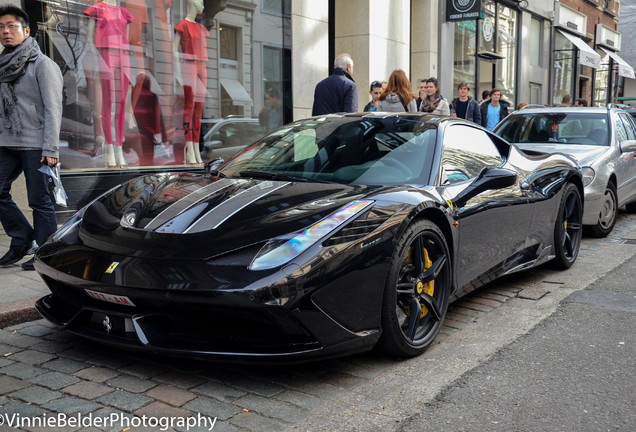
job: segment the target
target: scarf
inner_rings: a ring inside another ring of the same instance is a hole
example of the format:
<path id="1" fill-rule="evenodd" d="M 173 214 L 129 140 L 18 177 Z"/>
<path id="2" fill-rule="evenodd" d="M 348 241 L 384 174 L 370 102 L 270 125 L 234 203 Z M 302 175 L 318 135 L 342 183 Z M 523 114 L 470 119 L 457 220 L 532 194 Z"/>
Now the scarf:
<path id="1" fill-rule="evenodd" d="M 438 93 L 437 93 L 432 97 L 427 96 L 426 98 L 422 100 L 420 107 L 420 111 L 425 112 L 433 112 L 437 107 L 441 100 L 440 94 Z"/>
<path id="2" fill-rule="evenodd" d="M 18 79 L 24 75 L 28 63 L 34 61 L 40 55 L 40 49 L 35 39 L 29 36 L 11 52 L 4 51 L 0 58 L 0 107 L 2 114 L 5 128 L 10 129 L 13 135 L 19 135 L 21 132 L 21 123 L 19 114 L 16 108 L 17 99 L 14 89 L 14 85 Z"/>

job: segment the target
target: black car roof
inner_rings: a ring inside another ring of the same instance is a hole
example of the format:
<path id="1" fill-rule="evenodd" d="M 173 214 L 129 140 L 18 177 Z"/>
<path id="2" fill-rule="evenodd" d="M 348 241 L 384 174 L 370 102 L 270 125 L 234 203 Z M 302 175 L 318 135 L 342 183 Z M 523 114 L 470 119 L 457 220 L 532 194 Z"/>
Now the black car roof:
<path id="1" fill-rule="evenodd" d="M 360 112 L 356 113 L 339 113 L 322 115 L 311 117 L 312 118 L 388 118 L 395 117 L 412 121 L 419 121 L 438 125 L 441 123 L 450 121 L 453 122 L 466 123 L 466 121 L 455 117 L 418 112 L 405 112 L 401 113 L 385 112 Z M 475 124 L 470 122 L 469 122 L 469 124 Z"/>

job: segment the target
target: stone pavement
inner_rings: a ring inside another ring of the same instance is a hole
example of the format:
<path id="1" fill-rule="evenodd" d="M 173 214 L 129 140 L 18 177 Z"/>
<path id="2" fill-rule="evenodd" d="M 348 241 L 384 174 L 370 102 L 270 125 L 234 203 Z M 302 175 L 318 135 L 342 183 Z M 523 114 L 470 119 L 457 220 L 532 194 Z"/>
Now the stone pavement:
<path id="1" fill-rule="evenodd" d="M 216 418 L 213 431 L 346 430 L 381 430 L 379 426 L 399 420 L 399 407 L 419 402 L 435 390 L 434 381 L 461 375 L 488 354 L 472 350 L 508 333 L 507 338 L 513 338 L 527 327 L 498 328 L 493 334 L 477 333 L 487 339 L 477 340 L 471 332 L 480 326 L 493 326 L 487 321 L 505 315 L 506 306 L 520 303 L 526 312 L 534 307 L 549 312 L 550 305 L 542 304 L 548 292 L 590 282 L 599 269 L 609 266 L 600 261 L 607 258 L 617 261 L 633 251 L 615 247 L 627 239 L 636 240 L 636 215 L 621 213 L 615 232 L 605 239 L 584 239 L 576 271 L 556 272 L 541 268 L 512 275 L 462 298 L 450 307 L 447 322 L 435 345 L 422 356 L 400 362 L 371 352 L 339 359 L 288 367 L 242 366 L 137 354 L 96 345 L 60 330 L 41 319 L 8 326 L 0 324 L 0 431 L 11 430 L 40 431 L 49 430 L 133 431 L 161 429 L 161 424 L 141 423 L 145 420 L 173 421 L 173 425 L 164 430 L 209 430 L 209 423 L 199 428 L 189 428 L 177 421 L 200 416 Z M 11 306 L 18 310 L 17 317 L 27 317 L 33 312 L 32 301 L 48 292 L 36 272 L 26 272 L 17 265 L 0 270 L 0 301 L 3 307 Z M 116 423 L 52 427 L 23 424 L 19 430 L 8 426 L 8 419 L 56 419 L 65 415 L 112 419 Z M 326 418 L 338 407 L 338 421 L 347 422 L 342 428 L 300 426 L 309 419 Z M 415 398 L 401 390 L 409 381 L 422 389 Z M 9 240 L 1 233 L 0 246 L 5 251 Z M 456 350 L 451 358 L 443 354 L 451 345 Z M 607 245 L 614 245 L 614 256 L 607 252 Z M 382 405 L 366 408 L 371 400 Z M 579 272 L 578 280 L 565 282 Z M 439 358 L 449 358 L 451 363 L 440 362 Z M 5 323 L 10 313 L 3 313 Z M 415 372 L 421 381 L 413 380 Z M 398 392 L 390 398 L 388 392 Z"/>

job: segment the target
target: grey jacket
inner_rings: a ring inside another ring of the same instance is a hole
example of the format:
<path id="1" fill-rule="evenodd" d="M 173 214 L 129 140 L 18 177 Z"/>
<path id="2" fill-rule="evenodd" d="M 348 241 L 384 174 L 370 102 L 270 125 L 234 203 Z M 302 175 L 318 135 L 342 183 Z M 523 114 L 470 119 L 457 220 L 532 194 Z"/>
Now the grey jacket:
<path id="1" fill-rule="evenodd" d="M 394 93 L 389 93 L 384 100 L 380 100 L 378 106 L 378 111 L 383 112 L 405 112 L 405 108 L 400 99 L 398 95 Z M 410 102 L 407 104 L 406 109 L 407 112 L 413 112 L 417 111 L 416 100 L 412 98 Z"/>
<path id="2" fill-rule="evenodd" d="M 42 149 L 42 155 L 50 157 L 59 158 L 59 138 L 62 114 L 62 100 L 63 80 L 60 68 L 52 60 L 41 53 L 35 61 L 28 63 L 24 75 L 18 79 L 14 85 L 14 89 L 17 100 L 16 105 L 19 114 L 22 127 L 21 135 L 13 135 L 10 129 L 4 128 L 4 122 L 0 122 L 0 146 Z"/>

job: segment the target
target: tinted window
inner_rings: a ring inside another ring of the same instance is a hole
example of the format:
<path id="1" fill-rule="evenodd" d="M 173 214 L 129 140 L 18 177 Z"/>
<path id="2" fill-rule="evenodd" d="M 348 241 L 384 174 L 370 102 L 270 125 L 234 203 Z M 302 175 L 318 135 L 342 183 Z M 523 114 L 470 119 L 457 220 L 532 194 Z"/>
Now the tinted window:
<path id="1" fill-rule="evenodd" d="M 490 138 L 487 133 L 479 129 L 461 125 L 452 125 L 446 131 L 444 137 L 444 146 L 442 164 L 442 184 L 454 184 L 469 180 L 477 176 L 485 167 L 495 167 L 501 165 L 503 160 L 497 148 Z"/>
<path id="2" fill-rule="evenodd" d="M 606 113 L 580 113 L 547 112 L 543 113 L 517 114 L 510 116 L 503 121 L 501 126 L 497 128 L 496 133 L 509 142 L 516 143 L 531 143 L 535 144 L 552 143 L 560 143 L 590 145 L 608 145 L 608 122 Z"/>
<path id="3" fill-rule="evenodd" d="M 436 143 L 436 126 L 420 122 L 395 118 L 362 120 L 340 119 L 299 121 L 275 131 L 240 153 L 223 167 L 223 174 L 230 176 L 249 176 L 250 171 L 273 173 L 311 180 L 374 185 L 415 183 L 420 184 L 428 180 Z"/>

